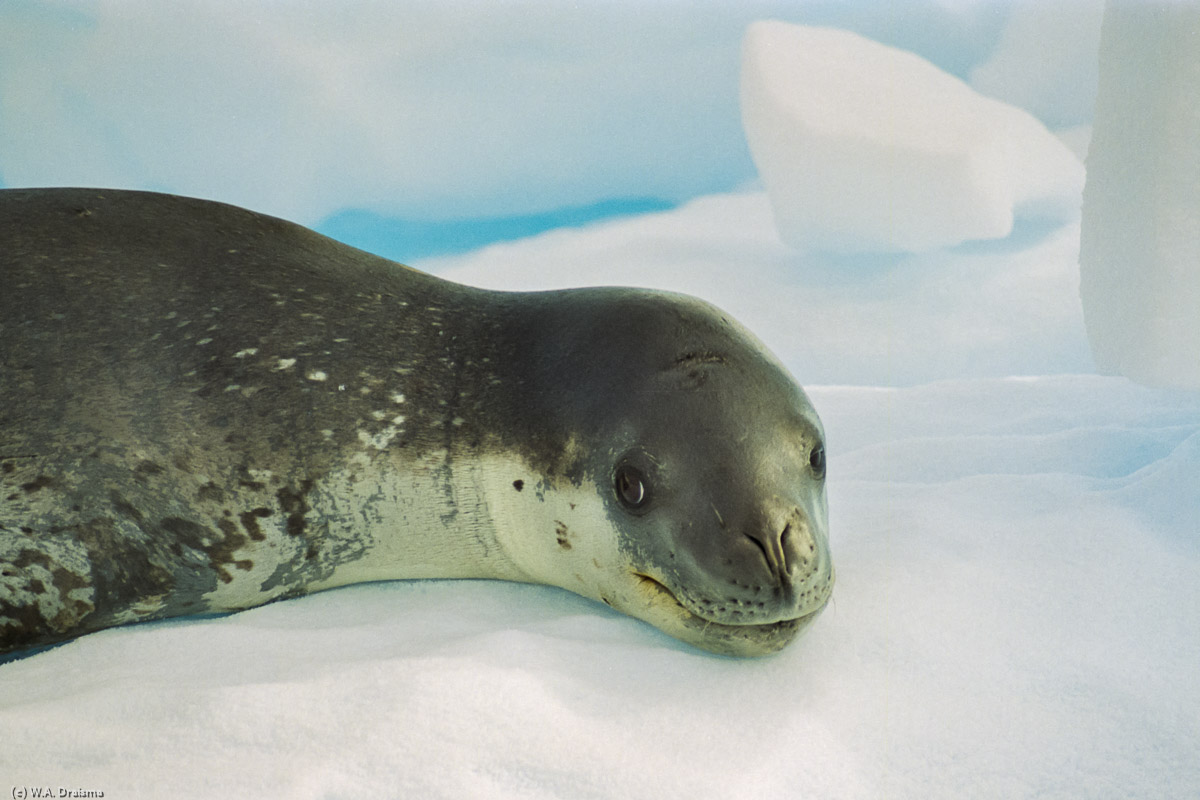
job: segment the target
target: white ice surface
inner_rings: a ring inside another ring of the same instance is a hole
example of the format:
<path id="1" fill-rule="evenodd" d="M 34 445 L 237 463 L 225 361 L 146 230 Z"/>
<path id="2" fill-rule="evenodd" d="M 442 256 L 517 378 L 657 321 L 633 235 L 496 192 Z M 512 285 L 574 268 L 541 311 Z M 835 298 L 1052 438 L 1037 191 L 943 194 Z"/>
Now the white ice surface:
<path id="1" fill-rule="evenodd" d="M 1135 1 L 1110 3 L 1106 11 L 1100 53 L 1100 87 L 1088 160 L 1088 178 L 1084 195 L 1081 261 L 1082 295 L 1089 339 L 1100 369 L 1150 384 L 1200 390 L 1200 103 L 1200 3 L 1149 4 Z"/>
<path id="2" fill-rule="evenodd" d="M 1077 210 L 1084 177 L 1083 165 L 1029 112 L 976 93 L 970 86 L 913 53 L 888 47 L 848 31 L 761 20 L 748 27 L 743 46 L 741 93 L 743 124 L 753 157 L 771 200 L 782 239 L 799 249 L 850 252 L 928 251 L 972 240 L 1006 238 L 1018 216 L 1070 216 Z"/>
<path id="3" fill-rule="evenodd" d="M 679 212 L 550 235 L 459 261 L 457 276 L 495 261 L 495 284 L 529 284 L 522 256 L 567 283 L 621 282 L 634 273 L 706 294 L 770 337 L 805 383 L 828 429 L 830 522 L 838 580 L 833 603 L 804 638 L 776 658 L 744 662 L 702 654 L 628 618 L 557 589 L 488 582 L 414 582 L 356 586 L 217 619 L 177 621 L 102 632 L 0 668 L 0 792 L 24 785 L 96 790 L 120 799 L 173 797 L 672 798 L 1186 798 L 1200 794 L 1200 683 L 1194 679 L 1200 658 L 1200 399 L 1097 376 L 968 377 L 899 389 L 819 385 L 842 373 L 885 382 L 903 361 L 908 376 L 996 371 L 1005 363 L 1036 374 L 1039 353 L 1075 353 L 1082 335 L 1066 268 L 1070 227 L 986 253 L 962 252 L 876 264 L 874 276 L 856 289 L 782 254 L 762 195 L 706 198 Z M 887 334 L 907 343 L 922 336 L 935 343 L 838 367 Z M 973 273 L 995 307 L 977 332 L 963 303 Z M 815 315 L 822 324 L 791 329 L 781 320 Z M 1025 317 L 1034 294 L 1043 298 L 1038 318 Z"/>
<path id="4" fill-rule="evenodd" d="M 1055 0 L 1051 2 L 1015 2 L 1008 5 L 1009 15 L 999 41 L 988 59 L 971 70 L 969 83 L 979 92 L 1028 110 L 1051 127 L 1075 126 L 1091 120 L 1096 95 L 1098 47 L 1105 0 Z"/>

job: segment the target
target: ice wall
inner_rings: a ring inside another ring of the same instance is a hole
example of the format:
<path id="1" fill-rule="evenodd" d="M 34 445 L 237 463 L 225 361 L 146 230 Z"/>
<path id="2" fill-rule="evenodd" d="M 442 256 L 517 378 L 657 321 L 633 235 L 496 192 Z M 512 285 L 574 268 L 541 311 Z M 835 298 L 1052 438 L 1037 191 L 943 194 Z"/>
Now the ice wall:
<path id="1" fill-rule="evenodd" d="M 1088 156 L 1081 239 L 1081 294 L 1088 335 L 1098 368 L 1152 385 L 1200 389 L 1200 3 L 1147 3 L 1138 1 L 1108 3 L 1101 33 L 1099 84 L 1092 140 Z"/>
<path id="2" fill-rule="evenodd" d="M 772 202 L 781 238 L 797 248 L 851 252 L 926 251 L 974 240 L 1007 237 L 1017 214 L 1068 216 L 1076 213 L 1084 177 L 1081 162 L 1030 113 L 974 92 L 968 85 L 914 54 L 877 43 L 846 31 L 766 21 L 752 23 L 744 37 L 741 88 L 743 123 L 752 154 Z"/>
<path id="3" fill-rule="evenodd" d="M 1053 0 L 1049 2 L 1018 2 L 1009 4 L 1008 17 L 999 40 L 988 58 L 970 70 L 969 83 L 977 91 L 1027 110 L 1056 130 L 1090 123 L 1095 105 L 1097 73 L 1096 53 L 1098 49 L 1104 6 L 1104 0 Z"/>

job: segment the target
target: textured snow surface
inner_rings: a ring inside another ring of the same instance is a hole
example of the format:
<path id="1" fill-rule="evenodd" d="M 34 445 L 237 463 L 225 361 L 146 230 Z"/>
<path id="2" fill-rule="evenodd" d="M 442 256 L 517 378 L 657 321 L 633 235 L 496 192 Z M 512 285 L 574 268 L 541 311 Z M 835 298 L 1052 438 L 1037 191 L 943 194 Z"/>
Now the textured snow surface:
<path id="1" fill-rule="evenodd" d="M 741 85 L 743 123 L 754 160 L 772 201 L 781 237 L 796 248 L 844 251 L 925 251 L 978 239 L 994 239 L 1008 236 L 1018 213 L 1067 216 L 1077 208 L 1085 174 L 1080 161 L 1029 112 L 977 94 L 967 84 L 912 53 L 883 45 L 847 31 L 762 20 L 749 26 L 744 40 Z"/>
<path id="2" fill-rule="evenodd" d="M 698 653 L 642 624 L 557 589 L 488 582 L 414 582 L 357 586 L 216 619 L 162 623 L 100 633 L 0 668 L 0 774 L 7 783 L 92 788 L 120 798 L 251 796 L 293 797 L 570 798 L 820 797 L 831 798 L 1195 797 L 1200 790 L 1200 686 L 1194 676 L 1200 658 L 1199 399 L 1135 387 L 1121 378 L 1059 377 L 942 382 L 908 389 L 813 387 L 810 392 L 829 429 L 831 528 L 839 579 L 833 603 L 804 638 L 776 658 L 742 662 Z"/>

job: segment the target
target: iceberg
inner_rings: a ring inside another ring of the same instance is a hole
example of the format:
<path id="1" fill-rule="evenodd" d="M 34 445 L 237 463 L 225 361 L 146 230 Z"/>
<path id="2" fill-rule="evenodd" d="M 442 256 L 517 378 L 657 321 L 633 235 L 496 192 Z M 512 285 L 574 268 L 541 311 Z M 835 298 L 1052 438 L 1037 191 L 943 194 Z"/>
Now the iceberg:
<path id="1" fill-rule="evenodd" d="M 772 202 L 780 238 L 797 249 L 843 252 L 931 251 L 972 240 L 1006 238 L 1018 215 L 1068 218 L 1077 213 L 1085 173 L 1079 160 L 1029 112 L 978 94 L 965 83 L 914 54 L 871 41 L 851 32 L 762 20 L 749 26 L 743 41 L 741 96 L 743 124 L 751 152 Z"/>
<path id="2" fill-rule="evenodd" d="M 1195 101 L 1200 82 L 1200 5 L 1110 2 L 1106 9 L 1100 49 L 1100 77 L 1082 213 L 1080 260 L 1080 290 L 1088 336 L 1097 366 L 1102 372 L 1122 375 L 1152 386 L 1200 389 L 1200 105 Z"/>

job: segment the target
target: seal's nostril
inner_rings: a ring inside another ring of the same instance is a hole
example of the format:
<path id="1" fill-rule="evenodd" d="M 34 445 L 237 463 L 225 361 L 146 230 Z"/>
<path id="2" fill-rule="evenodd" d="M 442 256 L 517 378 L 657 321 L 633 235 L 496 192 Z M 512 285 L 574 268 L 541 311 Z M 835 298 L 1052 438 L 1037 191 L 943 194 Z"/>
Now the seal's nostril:
<path id="1" fill-rule="evenodd" d="M 758 548 L 767 567 L 768 571 L 773 574 L 776 572 L 770 551 L 763 541 L 748 533 L 744 535 Z"/>
<path id="2" fill-rule="evenodd" d="M 756 545 L 761 554 L 768 572 L 777 583 L 786 584 L 790 582 L 790 574 L 796 551 L 789 546 L 791 525 L 789 522 L 778 536 L 769 535 L 760 537 L 746 532 L 745 536 Z"/>
<path id="3" fill-rule="evenodd" d="M 791 549 L 791 523 L 788 522 L 779 536 L 780 570 L 781 577 L 786 581 L 792 569 L 794 558 L 789 558 L 789 556 L 794 556 L 794 550 Z"/>
<path id="4" fill-rule="evenodd" d="M 807 571 L 816 555 L 816 547 L 806 527 L 802 524 L 798 527 L 788 523 L 781 534 L 781 548 L 788 572 L 799 571 Z"/>

